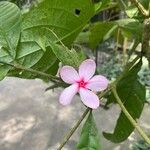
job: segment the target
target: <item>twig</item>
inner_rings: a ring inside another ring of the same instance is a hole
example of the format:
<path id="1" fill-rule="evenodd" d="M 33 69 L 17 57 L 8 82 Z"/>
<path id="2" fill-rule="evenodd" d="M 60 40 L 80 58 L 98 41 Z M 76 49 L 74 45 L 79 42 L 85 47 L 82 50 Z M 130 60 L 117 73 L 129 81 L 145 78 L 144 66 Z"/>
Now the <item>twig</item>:
<path id="1" fill-rule="evenodd" d="M 146 18 L 148 18 L 150 14 L 148 13 L 150 12 L 146 10 L 141 3 L 137 0 L 130 0 L 131 2 L 135 4 L 135 5 L 143 16 Z"/>
<path id="2" fill-rule="evenodd" d="M 61 143 L 57 150 L 61 150 L 70 138 L 77 129 L 83 120 L 86 116 L 87 114 L 91 109 L 89 108 L 87 108 L 79 119 L 75 124 L 70 130 Z M 109 87 L 108 89 L 100 94 L 99 93 L 99 98 L 101 98 L 106 94 L 109 92 Z"/>
<path id="3" fill-rule="evenodd" d="M 117 90 L 116 92 L 116 87 L 114 86 L 112 86 L 111 89 L 116 99 L 116 100 L 121 108 L 125 115 L 131 123 L 136 129 L 138 132 L 149 145 L 150 145 L 150 140 L 143 130 L 141 128 L 137 123 L 132 117 L 126 109 L 123 104 L 121 100 L 118 95 Z"/>
<path id="4" fill-rule="evenodd" d="M 60 78 L 57 77 L 43 72 L 39 71 L 29 68 L 27 68 L 21 65 L 17 64 L 8 63 L 6 62 L 0 61 L 0 64 L 7 65 L 17 69 L 29 72 L 39 75 L 49 78 L 49 80 L 54 81 L 52 82 L 60 81 Z"/>
<path id="5" fill-rule="evenodd" d="M 46 88 L 45 91 L 46 91 L 60 87 L 67 87 L 68 85 L 63 82 L 59 82 L 57 83 L 56 83 Z"/>
<path id="6" fill-rule="evenodd" d="M 70 130 L 63 140 L 60 145 L 57 149 L 57 150 L 61 150 L 70 138 L 77 129 L 83 120 L 91 109 L 89 108 L 87 108 L 79 119 Z"/>

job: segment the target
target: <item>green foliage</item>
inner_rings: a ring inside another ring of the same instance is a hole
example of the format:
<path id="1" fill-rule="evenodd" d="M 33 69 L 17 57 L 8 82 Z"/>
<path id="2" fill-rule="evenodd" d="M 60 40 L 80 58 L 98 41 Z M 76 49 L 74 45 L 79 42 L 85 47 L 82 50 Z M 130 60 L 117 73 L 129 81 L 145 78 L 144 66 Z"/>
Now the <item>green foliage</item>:
<path id="1" fill-rule="evenodd" d="M 11 67 L 9 67 L 5 65 L 0 65 L 0 80 L 2 80 L 7 74 L 10 68 Z"/>
<path id="2" fill-rule="evenodd" d="M 112 0 L 103 0 L 99 1 L 99 2 L 95 4 L 95 9 L 96 13 L 98 13 L 105 10 L 115 7 L 116 7 L 117 3 Z"/>
<path id="3" fill-rule="evenodd" d="M 137 73 L 138 73 L 141 67 L 141 61 L 134 66 L 134 67 L 130 69 L 130 71 L 126 73 L 122 79 L 121 79 L 117 85 L 117 92 L 123 103 L 126 108 L 131 115 L 135 120 L 139 118 L 143 109 L 145 101 L 145 87 L 138 81 L 138 77 Z M 124 114 L 125 113 L 121 112 L 116 124 L 116 126 L 114 132 L 115 133 L 107 133 L 105 132 L 103 133 L 104 137 L 113 142 L 118 143 L 123 141 L 127 139 L 129 135 L 133 132 L 134 128 L 128 119 Z M 112 93 L 109 97 L 109 101 L 116 101 Z"/>
<path id="4" fill-rule="evenodd" d="M 134 19 L 121 19 L 115 22 L 117 23 L 119 28 L 120 28 L 123 35 L 124 36 L 130 38 L 128 39 L 132 39 L 132 38 L 136 40 L 136 38 L 139 42 L 142 41 L 142 36 L 143 26 L 138 20 Z"/>
<path id="5" fill-rule="evenodd" d="M 37 63 L 32 65 L 32 69 L 44 72 L 48 74 L 55 75 L 57 73 L 58 67 L 58 63 L 59 63 L 57 59 L 49 46 L 48 48 L 47 46 L 46 51 L 43 56 L 39 58 Z M 23 71 L 17 70 L 13 70 L 7 75 L 11 76 L 15 76 L 21 78 L 33 79 L 38 78 L 42 79 L 46 81 L 47 81 L 47 77 L 42 76 L 28 72 L 21 70 Z M 29 67 L 25 65 L 26 64 L 30 64 L 32 58 L 36 58 L 36 55 L 33 54 L 33 56 L 26 57 L 26 59 L 23 59 L 22 62 L 23 64 L 24 62 L 24 66 Z M 38 57 L 41 55 L 37 54 L 37 58 Z M 32 62 L 34 62 L 33 60 Z M 21 61 L 20 62 L 21 64 Z"/>
<path id="6" fill-rule="evenodd" d="M 50 45 L 52 50 L 58 59 L 65 65 L 69 65 L 74 67 L 77 68 L 83 60 L 84 59 L 80 58 L 80 55 L 73 49 L 69 50 L 67 47 L 56 44 L 52 44 Z"/>
<path id="7" fill-rule="evenodd" d="M 21 13 L 19 9 L 15 4 L 8 2 L 0 2 L 0 12 L 0 43 L 0 61 L 16 63 L 28 68 L 37 69 L 40 71 L 45 71 L 46 73 L 55 74 L 58 69 L 58 62 L 57 58 L 62 61 L 59 57 L 64 58 L 63 53 L 59 49 L 59 56 L 57 51 L 53 49 L 51 50 L 52 46 L 50 45 L 55 45 L 57 43 L 61 45 L 60 40 L 67 46 L 71 47 L 71 45 L 76 37 L 89 20 L 94 14 L 94 4 L 89 0 L 80 0 L 71 2 L 65 0 L 56 1 L 58 0 L 44 0 L 37 5 L 31 8 L 27 13 L 23 14 L 21 22 Z M 9 70 L 9 76 L 15 76 L 23 78 L 33 78 L 37 77 L 41 78 L 43 77 L 32 75 L 23 71 L 19 71 L 15 69 L 10 69 L 10 67 L 0 65 L 0 79 L 3 79 L 7 74 Z M 70 51 L 67 47 L 66 50 L 67 57 L 70 56 L 70 52 L 74 54 L 74 58 L 78 57 L 74 49 Z M 71 62 L 67 65 L 72 65 L 72 60 Z M 81 62 L 75 62 L 79 64 Z"/>
<path id="8" fill-rule="evenodd" d="M 90 31 L 91 34 L 89 36 L 89 41 L 90 45 L 92 48 L 96 48 L 98 44 L 103 42 L 111 37 L 114 33 L 116 31 L 117 25 L 116 25 L 112 22 L 100 22 L 95 24 L 94 24 Z"/>
<path id="9" fill-rule="evenodd" d="M 98 133 L 98 132 L 95 121 L 93 117 L 93 115 L 91 111 L 83 127 L 81 134 L 81 136 L 78 143 L 77 148 L 76 150 L 101 150 L 100 139 Z"/>
<path id="10" fill-rule="evenodd" d="M 0 1 L 0 61 L 5 61 L 10 62 L 15 60 L 16 56 L 16 50 L 17 46 L 20 36 L 20 29 L 21 17 L 21 13 L 19 9 L 15 4 L 7 2 L 2 1 L 1 3 Z M 0 64 L 0 80 L 4 78 L 8 71 L 9 71 L 10 67 L 6 66 Z"/>
<path id="11" fill-rule="evenodd" d="M 102 43 L 111 38 L 117 41 L 117 47 L 126 36 L 130 40 L 135 42 L 134 49 L 142 41 L 143 23 L 143 17 L 139 12 L 139 11 L 134 5 L 130 5 L 127 0 L 119 0 L 114 2 L 113 0 L 98 0 L 97 2 L 90 0 L 39 0 L 25 11 L 21 10 L 13 3 L 6 1 L 1 1 L 0 4 L 0 81 L 6 76 L 11 76 L 30 79 L 39 78 L 47 81 L 47 77 L 43 77 L 25 71 L 25 69 L 19 70 L 12 67 L 3 64 L 14 64 L 19 65 L 23 68 L 33 69 L 39 71 L 52 75 L 57 75 L 59 61 L 64 65 L 68 65 L 77 68 L 86 57 L 83 55 L 83 51 L 79 51 L 71 47 L 74 47 L 80 43 L 87 43 L 91 48 L 95 49 Z M 139 118 L 143 109 L 145 101 L 145 87 L 138 81 L 138 74 L 141 68 L 141 60 L 135 65 L 125 72 L 117 84 L 117 92 L 127 110 L 135 120 Z M 79 142 L 77 146 L 77 150 L 101 150 L 100 140 L 94 119 L 91 111 L 83 127 Z M 108 133 L 104 132 L 104 137 L 115 143 L 121 142 L 127 139 L 129 135 L 133 132 L 134 128 L 122 111 L 118 119 L 113 133 Z M 128 18 L 111 21 L 108 21 L 112 19 L 107 17 L 105 21 L 99 21 L 95 23 L 90 22 L 87 26 L 87 24 L 94 15 L 107 10 L 110 11 L 110 18 L 112 13 L 121 9 L 125 11 L 129 18 Z M 114 78 L 122 71 L 121 64 L 115 64 L 115 59 L 111 59 L 104 68 L 98 68 L 98 72 L 104 72 L 110 79 Z M 147 74 L 144 73 L 140 74 L 142 82 L 149 88 L 149 69 Z M 113 102 L 116 102 L 113 94 L 109 93 L 107 105 Z M 139 0 L 147 10 L 149 5 L 149 0 Z M 26 1 L 19 1 L 23 4 Z M 115 8 L 113 11 L 110 9 Z"/>
<path id="12" fill-rule="evenodd" d="M 134 19 L 129 19 L 129 18 L 127 19 L 121 19 L 116 21 L 104 22 L 100 22 L 93 24 L 91 28 L 90 29 L 89 39 L 89 43 L 92 48 L 96 48 L 99 44 L 105 41 L 114 36 L 115 37 L 117 37 L 117 31 L 119 28 L 123 36 L 128 38 L 131 39 L 138 40 L 140 43 L 142 40 L 142 36 L 143 26 L 139 21 Z"/>
<path id="13" fill-rule="evenodd" d="M 19 38 L 20 34 L 20 27 L 21 17 L 21 13 L 18 7 L 15 5 L 11 3 L 7 2 L 0 2 L 0 42 L 1 46 L 5 47 L 8 50 L 12 57 L 13 59 L 15 56 L 15 50 L 18 43 Z"/>
<path id="14" fill-rule="evenodd" d="M 89 20 L 94 14 L 94 6 L 90 0 L 82 0 L 74 1 L 70 3 L 70 0 L 60 0 L 58 1 L 54 0 L 48 1 L 50 0 L 44 0 L 43 2 L 39 3 L 38 7 L 35 7 L 31 9 L 28 13 L 24 15 L 22 28 L 24 31 L 23 35 L 25 40 L 27 39 L 31 41 L 36 41 L 39 45 L 39 40 L 44 39 L 46 40 L 45 35 L 50 41 L 54 42 L 58 42 L 58 39 L 62 41 L 65 45 L 70 46 L 76 37 Z M 58 37 L 58 38 L 50 31 L 52 30 Z"/>

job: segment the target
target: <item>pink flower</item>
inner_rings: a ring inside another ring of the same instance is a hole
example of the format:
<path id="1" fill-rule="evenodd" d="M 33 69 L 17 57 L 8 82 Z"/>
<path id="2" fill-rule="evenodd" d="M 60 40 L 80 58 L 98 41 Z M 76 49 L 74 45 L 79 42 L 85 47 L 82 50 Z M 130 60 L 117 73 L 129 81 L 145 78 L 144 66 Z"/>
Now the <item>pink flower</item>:
<path id="1" fill-rule="evenodd" d="M 71 84 L 70 86 L 64 89 L 60 96 L 59 101 L 62 105 L 66 105 L 70 104 L 74 96 L 78 93 L 79 93 L 82 101 L 86 106 L 91 108 L 94 109 L 98 108 L 100 103 L 98 96 L 92 91 L 102 91 L 106 89 L 108 85 L 108 81 L 105 77 L 101 75 L 97 75 L 93 76 L 95 72 L 96 68 L 96 65 L 94 61 L 90 59 L 86 59 L 88 60 L 83 61 L 79 67 L 79 74 L 73 67 L 69 66 L 65 66 L 60 69 L 60 75 L 63 81 L 69 84 Z"/>

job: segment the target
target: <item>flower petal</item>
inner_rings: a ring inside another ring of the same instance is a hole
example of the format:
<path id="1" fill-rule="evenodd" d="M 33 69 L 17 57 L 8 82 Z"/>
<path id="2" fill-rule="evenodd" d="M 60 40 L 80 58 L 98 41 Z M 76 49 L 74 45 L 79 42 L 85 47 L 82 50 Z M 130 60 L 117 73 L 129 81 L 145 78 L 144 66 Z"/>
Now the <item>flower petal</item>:
<path id="1" fill-rule="evenodd" d="M 67 105 L 71 103 L 71 101 L 75 95 L 78 91 L 78 85 L 76 84 L 74 84 L 70 86 L 64 89 L 64 90 L 61 94 L 59 98 L 59 102 L 63 105 Z"/>
<path id="2" fill-rule="evenodd" d="M 60 75 L 63 81 L 70 84 L 75 83 L 75 81 L 79 80 L 79 76 L 77 72 L 73 67 L 69 66 L 65 66 L 61 68 L 60 71 Z"/>
<path id="3" fill-rule="evenodd" d="M 81 87 L 79 91 L 81 98 L 82 102 L 88 107 L 93 108 L 91 109 L 95 109 L 98 108 L 100 103 L 99 100 L 98 96 L 91 91 L 87 89 L 82 88 Z"/>
<path id="4" fill-rule="evenodd" d="M 107 78 L 101 75 L 97 75 L 95 76 L 89 80 L 87 85 L 86 86 L 87 88 L 92 90 L 95 91 L 101 91 L 105 90 L 108 86 L 109 80 L 108 82 Z"/>
<path id="5" fill-rule="evenodd" d="M 96 68 L 96 64 L 92 59 L 88 59 L 84 61 L 83 61 L 80 66 L 79 69 L 79 74 L 80 78 L 82 78 L 86 81 L 87 81 L 94 75 Z"/>

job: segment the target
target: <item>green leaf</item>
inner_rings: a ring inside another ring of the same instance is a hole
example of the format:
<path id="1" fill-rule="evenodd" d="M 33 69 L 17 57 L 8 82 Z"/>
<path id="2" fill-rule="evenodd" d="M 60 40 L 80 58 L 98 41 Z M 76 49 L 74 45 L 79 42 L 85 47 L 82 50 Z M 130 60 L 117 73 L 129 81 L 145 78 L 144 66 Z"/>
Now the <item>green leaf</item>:
<path id="1" fill-rule="evenodd" d="M 131 18 L 136 18 L 136 17 L 138 14 L 138 8 L 132 5 L 132 6 L 127 7 L 126 11 L 125 11 L 128 17 Z"/>
<path id="2" fill-rule="evenodd" d="M 9 2 L 3 1 L 1 2 L 0 3 L 0 61 L 3 61 L 10 62 L 14 60 L 16 56 L 16 47 L 17 47 L 20 36 L 20 27 L 21 17 L 21 13 L 18 7 L 14 4 Z M 11 67 L 0 64 L 0 80 L 1 80 L 6 76 L 8 72 Z"/>
<path id="3" fill-rule="evenodd" d="M 3 1 L 1 2 L 0 3 L 0 44 L 1 46 L 6 48 L 7 50 L 7 51 L 12 58 L 15 58 L 16 50 L 17 45 L 20 37 L 20 30 L 21 14 L 20 9 L 14 4 L 9 2 Z"/>
<path id="4" fill-rule="evenodd" d="M 46 47 L 46 52 L 43 54 L 44 53 L 40 52 L 42 50 L 38 47 L 36 48 L 39 48 L 39 52 L 37 52 L 37 57 L 35 52 L 34 54 L 33 52 L 33 55 L 30 55 L 25 57 L 21 57 L 20 64 L 21 64 L 26 67 L 29 68 L 31 68 L 35 70 L 47 73 L 47 74 L 56 75 L 58 68 L 59 67 L 58 64 L 59 63 L 56 57 L 52 51 L 50 47 Z M 30 79 L 39 78 L 44 80 L 47 81 L 47 77 L 40 76 L 36 74 L 33 74 L 29 72 L 17 70 L 14 70 L 10 72 L 9 73 L 10 76 L 15 76 L 17 77 Z M 31 64 L 30 62 L 35 62 L 31 59 L 35 59 L 36 61 L 36 63 L 32 64 L 32 67 L 30 66 Z M 22 64 L 21 62 L 22 59 Z M 38 63 L 37 61 L 38 59 Z"/>
<path id="5" fill-rule="evenodd" d="M 126 9 L 128 4 L 128 0 L 117 0 L 121 10 L 125 10 Z"/>
<path id="6" fill-rule="evenodd" d="M 139 21 L 135 19 L 131 19 L 127 18 L 128 19 L 123 19 L 116 21 L 115 22 L 121 30 L 124 37 L 125 36 L 129 38 L 131 38 L 138 39 L 140 41 L 142 40 L 142 36 L 143 26 Z"/>
<path id="7" fill-rule="evenodd" d="M 4 65 L 0 65 L 0 82 L 3 78 L 4 80 L 4 78 L 7 74 L 10 68 L 10 67 Z"/>
<path id="8" fill-rule="evenodd" d="M 95 121 L 93 117 L 92 111 L 91 111 L 82 129 L 81 135 L 78 143 L 77 146 L 76 150 L 101 150 L 100 139 L 98 133 L 98 129 L 97 129 Z"/>
<path id="9" fill-rule="evenodd" d="M 137 75 L 141 67 L 141 61 L 140 61 L 132 68 L 131 68 L 129 72 L 125 74 L 125 76 L 121 79 L 117 85 L 117 92 L 124 105 L 128 111 L 135 120 L 139 118 L 142 112 L 144 106 L 145 100 L 146 91 L 144 86 L 138 81 L 138 75 Z M 130 122 L 127 118 L 122 111 L 121 111 L 120 115 L 117 121 L 116 126 L 114 130 L 114 133 L 108 133 L 104 132 L 103 134 L 105 138 L 115 143 L 118 143 L 123 141 L 127 139 L 129 136 L 134 130 L 134 128 Z M 116 101 L 112 93 L 109 98 L 109 100 L 114 101 Z"/>
<path id="10" fill-rule="evenodd" d="M 91 33 L 89 37 L 89 41 L 90 45 L 92 48 L 96 48 L 98 45 L 98 44 L 103 42 L 108 39 L 113 35 L 117 28 L 117 24 L 116 26 L 113 22 L 100 22 L 93 25 L 93 26 L 90 30 Z"/>
<path id="11" fill-rule="evenodd" d="M 81 57 L 79 52 L 79 54 L 73 49 L 69 50 L 68 48 L 61 45 L 51 43 L 51 45 L 50 45 L 52 50 L 58 59 L 65 65 L 73 66 L 74 67 L 78 67 L 82 61 L 83 61 L 84 57 Z"/>
<path id="12" fill-rule="evenodd" d="M 19 45 L 17 49 L 16 59 L 17 63 L 21 64 L 23 66 L 41 71 L 52 74 L 56 74 L 58 67 L 58 60 L 56 56 L 65 64 L 77 66 L 80 62 L 78 61 L 78 57 L 77 53 L 73 50 L 67 51 L 67 55 L 75 55 L 70 57 L 73 59 L 69 61 L 62 58 L 67 58 L 63 56 L 62 52 L 54 50 L 49 47 L 50 43 L 54 43 L 62 41 L 65 45 L 70 46 L 75 38 L 86 24 L 89 19 L 93 16 L 94 12 L 94 4 L 89 0 L 81 0 L 70 3 L 70 1 L 62 0 L 56 1 L 58 0 L 44 0 L 37 5 L 33 7 L 25 14 L 23 14 L 23 18 L 21 32 L 21 36 Z M 34 78 L 39 77 L 23 71 L 14 70 L 10 72 L 9 71 L 9 75 L 25 78 Z"/>
<path id="13" fill-rule="evenodd" d="M 5 49 L 1 47 L 0 50 L 0 80 L 2 80 L 7 74 L 10 68 L 11 67 L 1 64 L 1 61 L 11 62 L 12 60 L 12 58 L 10 57 Z"/>
<path id="14" fill-rule="evenodd" d="M 130 38 L 137 39 L 135 40 L 142 41 L 142 36 L 143 26 L 138 20 L 134 19 L 121 19 L 116 21 L 110 22 L 100 22 L 96 23 L 90 28 L 89 41 L 91 48 L 96 48 L 98 45 L 99 44 L 107 40 L 113 36 L 115 36 L 117 33 L 117 29 L 120 29 L 123 36 Z"/>
<path id="15" fill-rule="evenodd" d="M 70 0 L 44 0 L 44 1 L 38 4 L 38 6 L 32 8 L 28 13 L 24 15 L 22 28 L 23 32 L 23 39 L 21 40 L 25 41 L 29 40 L 31 41 L 35 41 L 39 44 L 42 39 L 45 43 L 48 41 L 44 41 L 45 37 L 47 37 L 50 41 L 54 42 L 59 41 L 58 39 L 62 40 L 62 41 L 65 45 L 70 46 L 75 39 L 76 37 L 82 29 L 94 14 L 94 5 L 91 0 L 77 0 L 79 1 L 73 0 L 70 4 Z M 51 32 L 52 30 L 57 36 L 57 37 Z"/>
<path id="16" fill-rule="evenodd" d="M 79 45 L 80 43 L 80 45 L 84 44 L 88 44 L 89 42 L 89 38 L 90 32 L 88 31 L 84 32 L 81 32 L 77 37 L 74 43 Z"/>
<path id="17" fill-rule="evenodd" d="M 56 75 L 56 74 L 58 70 L 58 66 L 59 68 L 58 63 L 59 63 L 56 57 L 49 46 L 48 48 L 47 46 L 46 51 L 39 61 L 34 66 L 33 64 L 32 69 L 47 73 L 47 74 Z M 27 72 L 23 72 L 25 73 L 21 74 L 27 78 L 41 78 L 39 79 L 47 80 L 47 78 L 37 75 Z"/>
<path id="18" fill-rule="evenodd" d="M 38 44 L 34 42 L 21 42 L 18 47 L 16 57 L 17 62 L 22 65 L 26 67 L 31 67 L 37 63 L 41 58 L 44 54 L 44 52 Z"/>
<path id="19" fill-rule="evenodd" d="M 95 11 L 97 14 L 101 12 L 101 11 L 105 11 L 105 10 L 113 8 L 117 6 L 117 3 L 111 0 L 103 0 L 99 1 L 99 2 L 95 4 Z"/>
<path id="20" fill-rule="evenodd" d="M 82 29 L 94 14 L 94 5 L 91 0 L 82 0 L 74 1 L 70 3 L 70 0 L 50 0 L 52 1 L 46 0 L 42 0 L 35 6 L 31 8 L 28 12 L 23 14 L 23 17 L 21 27 L 21 37 L 20 34 L 20 23 L 21 17 L 19 8 L 14 4 L 7 2 L 0 2 L 0 27 L 4 28 L 0 30 L 0 41 L 2 46 L 2 50 L 0 52 L 0 61 L 4 61 L 10 63 L 14 61 L 25 67 L 30 68 L 36 69 L 50 73 L 56 74 L 58 67 L 58 60 L 55 56 L 52 50 L 50 50 L 49 44 L 50 42 L 54 43 L 62 41 L 65 45 L 70 46 L 76 37 Z M 38 76 L 27 73 L 23 71 L 19 71 L 14 69 L 9 71 L 9 75 L 11 75 L 26 78 L 33 78 Z M 70 54 L 75 54 L 74 58 L 78 57 L 73 49 Z M 2 34 L 5 30 L 5 27 L 8 34 Z M 19 36 L 21 38 L 18 45 Z M 5 71 L 2 76 L 6 75 Z M 76 62 L 76 66 L 79 62 Z"/>

